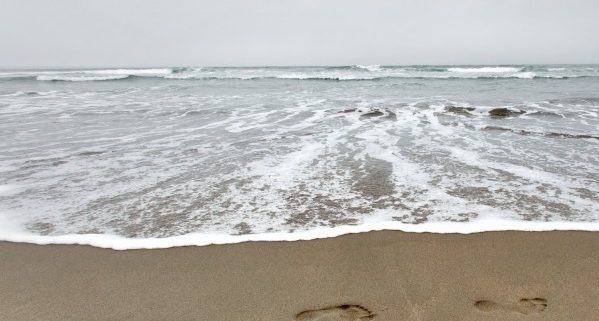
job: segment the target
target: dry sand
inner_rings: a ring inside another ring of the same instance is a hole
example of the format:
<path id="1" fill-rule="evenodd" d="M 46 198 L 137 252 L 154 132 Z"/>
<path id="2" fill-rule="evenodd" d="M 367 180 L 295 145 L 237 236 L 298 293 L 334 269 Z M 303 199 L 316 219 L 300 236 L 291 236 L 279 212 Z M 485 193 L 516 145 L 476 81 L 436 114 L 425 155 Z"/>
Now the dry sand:
<path id="1" fill-rule="evenodd" d="M 0 320 L 18 321 L 23 320 L 128 320 L 276 321 L 419 320 L 573 320 L 588 321 L 599 320 L 599 232 L 490 232 L 468 235 L 446 234 L 418 234 L 393 231 L 384 231 L 342 236 L 329 239 L 293 242 L 263 242 L 154 250 L 118 251 L 71 245 L 35 245 L 0 242 Z"/>

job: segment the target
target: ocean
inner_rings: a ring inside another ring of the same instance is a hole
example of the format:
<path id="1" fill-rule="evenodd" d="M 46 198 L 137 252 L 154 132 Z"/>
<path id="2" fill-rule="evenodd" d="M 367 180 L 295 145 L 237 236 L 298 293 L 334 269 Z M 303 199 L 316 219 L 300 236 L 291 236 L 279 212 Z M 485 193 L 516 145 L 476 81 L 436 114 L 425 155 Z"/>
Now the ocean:
<path id="1" fill-rule="evenodd" d="M 558 229 L 599 230 L 599 65 L 421 66 L 376 66 L 105 69 L 0 71 L 0 239 L 48 243 L 77 243 L 116 248 L 135 248 L 234 242 L 248 240 L 287 240 L 321 237 L 376 229 L 397 229 L 422 232 L 469 232 L 509 229 L 535 230 Z"/>

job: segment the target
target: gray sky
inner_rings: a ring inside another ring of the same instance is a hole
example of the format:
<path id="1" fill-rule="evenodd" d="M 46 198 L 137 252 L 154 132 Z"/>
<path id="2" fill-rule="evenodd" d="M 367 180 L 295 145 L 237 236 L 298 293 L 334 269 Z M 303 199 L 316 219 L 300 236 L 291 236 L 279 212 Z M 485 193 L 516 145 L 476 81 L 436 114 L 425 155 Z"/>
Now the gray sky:
<path id="1" fill-rule="evenodd" d="M 212 1 L 94 0 L 0 0 L 0 67 L 82 67 L 137 66 L 305 65 L 392 64 L 493 64 L 534 63 L 599 63 L 599 0 L 530 1 L 522 0 L 487 1 L 449 0 L 369 1 L 335 0 L 217 0 Z"/>

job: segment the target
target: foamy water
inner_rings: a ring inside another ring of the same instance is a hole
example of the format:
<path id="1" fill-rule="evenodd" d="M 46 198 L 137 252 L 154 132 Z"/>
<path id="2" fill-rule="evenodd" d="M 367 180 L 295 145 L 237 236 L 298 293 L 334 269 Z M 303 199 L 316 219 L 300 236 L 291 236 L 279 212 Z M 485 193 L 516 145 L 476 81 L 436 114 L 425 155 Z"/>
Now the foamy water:
<path id="1" fill-rule="evenodd" d="M 252 240 L 297 240 L 384 229 L 396 229 L 415 232 L 464 233 L 493 230 L 599 229 L 599 66 L 372 66 L 281 68 L 170 68 L 0 72 L 0 239 L 41 243 L 75 243 L 122 249 L 238 242 Z M 502 107 L 508 116 L 492 114 Z"/>

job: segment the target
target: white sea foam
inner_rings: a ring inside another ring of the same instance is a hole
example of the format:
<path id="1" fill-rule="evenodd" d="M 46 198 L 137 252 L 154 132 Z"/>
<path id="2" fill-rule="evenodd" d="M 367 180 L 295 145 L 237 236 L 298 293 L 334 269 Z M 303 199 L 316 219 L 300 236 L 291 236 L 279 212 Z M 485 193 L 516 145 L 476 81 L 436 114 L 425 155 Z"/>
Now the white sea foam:
<path id="1" fill-rule="evenodd" d="M 0 185 L 0 197 L 4 196 L 8 196 L 16 194 L 21 191 L 20 190 L 19 187 L 14 185 Z M 1 172 L 4 170 L 0 169 L 0 173 Z"/>
<path id="2" fill-rule="evenodd" d="M 372 80 L 377 78 L 386 77 L 384 76 L 379 77 L 375 75 L 367 76 L 349 73 L 294 73 L 290 74 L 284 74 L 275 76 L 275 78 L 282 79 L 312 80 Z"/>
<path id="3" fill-rule="evenodd" d="M 523 72 L 515 74 L 515 77 L 523 79 L 532 79 L 536 77 L 536 74 L 533 72 Z"/>
<path id="4" fill-rule="evenodd" d="M 375 71 L 381 71 L 382 69 L 380 65 L 356 65 L 355 67 L 360 69 L 364 69 L 365 70 L 374 72 Z"/>
<path id="5" fill-rule="evenodd" d="M 128 73 L 123 75 L 118 75 L 96 76 L 84 76 L 62 75 L 45 75 L 37 76 L 36 80 L 45 81 L 71 81 L 75 82 L 80 81 L 99 81 L 116 80 L 128 78 L 129 77 Z"/>
<path id="6" fill-rule="evenodd" d="M 86 74 L 103 75 L 129 75 L 140 76 L 163 75 L 168 75 L 173 73 L 172 69 L 168 68 L 152 68 L 148 69 L 116 69 L 94 70 L 86 70 L 82 72 Z"/>
<path id="7" fill-rule="evenodd" d="M 511 73 L 518 72 L 522 70 L 522 68 L 514 67 L 455 67 L 447 69 L 451 72 L 464 73 Z"/>
<path id="8" fill-rule="evenodd" d="M 51 244 L 69 244 L 90 245 L 95 247 L 119 250 L 142 249 L 155 249 L 188 246 L 203 246 L 217 244 L 229 244 L 253 241 L 291 241 L 310 240 L 334 237 L 343 235 L 375 231 L 392 230 L 416 233 L 446 233 L 467 234 L 494 231 L 557 231 L 561 230 L 574 231 L 599 231 L 599 224 L 595 223 L 575 222 L 529 222 L 487 219 L 483 219 L 466 223 L 442 222 L 419 224 L 407 224 L 399 222 L 374 222 L 353 226 L 343 226 L 328 228 L 318 228 L 292 233 L 280 232 L 240 235 L 233 235 L 214 233 L 195 233 L 177 236 L 161 238 L 127 238 L 115 235 L 99 234 L 79 234 L 55 236 L 47 236 L 37 235 L 21 231 L 10 222 L 0 221 L 0 241 L 21 242 L 44 245 Z"/>

